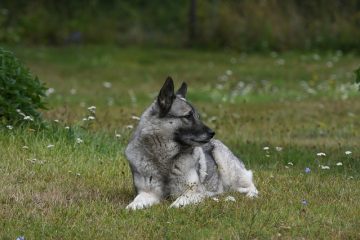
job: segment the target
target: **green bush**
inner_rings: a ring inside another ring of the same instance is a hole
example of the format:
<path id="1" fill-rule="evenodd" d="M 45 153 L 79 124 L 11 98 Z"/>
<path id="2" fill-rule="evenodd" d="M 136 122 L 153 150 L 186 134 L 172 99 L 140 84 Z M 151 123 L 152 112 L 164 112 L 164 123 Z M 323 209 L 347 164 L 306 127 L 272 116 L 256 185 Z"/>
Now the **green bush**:
<path id="1" fill-rule="evenodd" d="M 39 81 L 37 77 L 32 76 L 28 69 L 21 64 L 17 58 L 10 52 L 0 48 L 0 123 L 15 124 L 27 121 L 33 121 L 40 120 L 40 115 L 37 109 L 45 109 L 44 103 L 44 99 L 46 87 Z"/>

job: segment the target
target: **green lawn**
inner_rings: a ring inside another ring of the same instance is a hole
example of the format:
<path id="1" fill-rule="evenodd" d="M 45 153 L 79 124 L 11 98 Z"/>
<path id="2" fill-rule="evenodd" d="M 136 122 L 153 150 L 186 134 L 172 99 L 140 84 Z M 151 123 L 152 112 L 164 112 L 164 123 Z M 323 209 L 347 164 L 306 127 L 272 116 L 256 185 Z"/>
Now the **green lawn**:
<path id="1" fill-rule="evenodd" d="M 89 46 L 85 47 L 52 48 L 9 47 L 46 85 L 55 90 L 48 96 L 49 110 L 42 112 L 49 125 L 45 130 L 27 127 L 10 129 L 0 125 L 0 239 L 14 239 L 23 235 L 28 239 L 276 239 L 360 239 L 360 94 L 354 83 L 353 70 L 359 67 L 360 56 L 338 52 L 326 53 L 294 53 L 248 54 L 232 52 L 215 52 L 174 49 L 159 49 L 122 48 L 110 46 Z M 259 199 L 250 200 L 238 193 L 230 193 L 219 197 L 219 202 L 209 199 L 200 204 L 180 209 L 169 209 L 170 200 L 149 209 L 134 212 L 123 209 L 134 197 L 131 174 L 123 153 L 126 144 L 137 121 L 133 116 L 138 116 L 153 100 L 168 74 L 172 76 L 179 87 L 183 80 L 189 84 L 189 99 L 198 108 L 204 121 L 216 131 L 216 137 L 226 143 L 254 172 L 254 178 L 260 192 Z M 96 106 L 95 120 L 82 120 L 93 114 L 87 110 L 91 106 Z M 236 197 L 236 202 L 224 201 L 228 195 Z M 323 151 L 327 156 L 316 156 Z M 310 168 L 310 173 L 305 173 L 305 168 Z M 326 165 L 331 169 L 321 169 Z"/>

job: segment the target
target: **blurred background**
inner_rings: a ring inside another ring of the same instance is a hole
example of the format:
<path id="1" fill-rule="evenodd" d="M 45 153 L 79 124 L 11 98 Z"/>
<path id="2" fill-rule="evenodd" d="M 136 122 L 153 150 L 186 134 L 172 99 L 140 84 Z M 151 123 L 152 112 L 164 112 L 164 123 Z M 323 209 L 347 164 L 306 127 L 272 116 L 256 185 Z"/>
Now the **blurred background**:
<path id="1" fill-rule="evenodd" d="M 19 43 L 33 45 L 61 45 L 85 43 L 90 44 L 117 44 L 123 46 L 131 45 L 173 47 L 191 47 L 217 49 L 227 48 L 244 51 L 265 51 L 269 50 L 278 51 L 291 50 L 334 49 L 346 51 L 359 49 L 360 43 L 360 0 L 314 0 L 310 1 L 298 0 L 281 1 L 277 0 L 196 0 L 179 1 L 165 0 L 102 1 L 98 0 L 87 1 L 83 0 L 74 1 L 70 0 L 59 1 L 52 0 L 2 0 L 0 4 L 0 43 Z"/>

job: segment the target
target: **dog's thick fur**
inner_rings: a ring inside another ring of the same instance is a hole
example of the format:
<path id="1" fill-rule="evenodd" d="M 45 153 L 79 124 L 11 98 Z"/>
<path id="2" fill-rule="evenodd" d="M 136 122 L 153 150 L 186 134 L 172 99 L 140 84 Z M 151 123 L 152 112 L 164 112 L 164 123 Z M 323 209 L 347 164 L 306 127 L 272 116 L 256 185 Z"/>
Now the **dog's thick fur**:
<path id="1" fill-rule="evenodd" d="M 170 207 L 179 207 L 200 202 L 205 198 L 227 191 L 237 191 L 245 194 L 249 197 L 256 197 L 258 192 L 252 180 L 252 171 L 246 169 L 243 163 L 221 142 L 212 138 L 215 134 L 212 130 L 202 123 L 196 110 L 185 98 L 187 87 L 185 82 L 175 94 L 172 78 L 168 77 L 157 98 L 143 114 L 131 140 L 126 149 L 125 153 L 130 165 L 137 196 L 127 207 L 127 209 L 141 209 L 159 203 L 161 199 L 170 197 L 176 199 Z"/>

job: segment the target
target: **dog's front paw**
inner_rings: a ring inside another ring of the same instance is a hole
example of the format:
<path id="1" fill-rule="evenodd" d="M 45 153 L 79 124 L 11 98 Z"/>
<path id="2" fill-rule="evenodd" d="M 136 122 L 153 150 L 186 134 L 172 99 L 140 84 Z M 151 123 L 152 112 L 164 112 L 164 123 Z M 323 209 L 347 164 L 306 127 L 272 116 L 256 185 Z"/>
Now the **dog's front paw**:
<path id="1" fill-rule="evenodd" d="M 146 208 L 158 203 L 159 203 L 159 199 L 155 196 L 153 194 L 147 193 L 140 193 L 126 208 L 126 209 L 131 210 L 137 210 Z"/>
<path id="2" fill-rule="evenodd" d="M 246 197 L 250 198 L 254 198 L 258 197 L 258 193 L 259 194 L 257 189 L 255 188 L 257 187 L 252 186 L 254 187 L 242 188 L 238 188 L 238 192 L 243 193 L 247 194 L 246 195 Z"/>
<path id="3" fill-rule="evenodd" d="M 191 204 L 195 204 L 201 202 L 204 198 L 205 196 L 201 194 L 186 194 L 188 195 L 183 195 L 177 198 L 170 206 L 170 208 L 177 208 L 185 206 Z"/>

